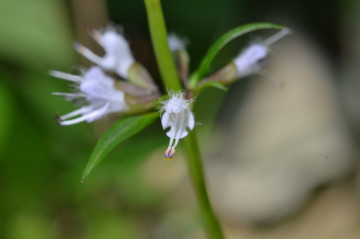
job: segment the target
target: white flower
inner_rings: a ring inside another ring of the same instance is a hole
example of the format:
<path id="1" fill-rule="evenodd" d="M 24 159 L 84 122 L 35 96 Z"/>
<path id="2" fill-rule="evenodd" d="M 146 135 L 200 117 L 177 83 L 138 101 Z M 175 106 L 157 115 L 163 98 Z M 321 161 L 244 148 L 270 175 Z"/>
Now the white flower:
<path id="1" fill-rule="evenodd" d="M 105 54 L 103 57 L 97 55 L 87 48 L 77 42 L 74 46 L 77 51 L 89 60 L 94 63 L 100 66 L 106 70 L 114 71 L 120 76 L 126 79 L 128 75 L 128 71 L 131 65 L 135 62 L 133 57 L 128 43 L 125 38 L 114 29 L 109 27 L 105 31 L 101 33 L 97 31 L 93 31 L 92 34 L 93 38 L 104 48 Z"/>
<path id="2" fill-rule="evenodd" d="M 244 51 L 237 57 L 234 60 L 237 70 L 237 77 L 242 77 L 253 74 L 259 72 L 262 67 L 262 61 L 266 58 L 268 51 L 267 47 L 261 44 L 253 44 Z"/>
<path id="3" fill-rule="evenodd" d="M 234 59 L 234 62 L 237 69 L 237 76 L 238 78 L 258 73 L 262 69 L 263 65 L 263 60 L 267 57 L 269 50 L 269 46 L 282 38 L 290 33 L 290 30 L 287 28 L 285 28 L 280 31 L 264 41 L 263 43 L 252 44 Z"/>
<path id="4" fill-rule="evenodd" d="M 168 37 L 168 42 L 170 51 L 173 52 L 177 50 L 186 50 L 187 40 L 183 39 L 181 39 L 177 36 L 174 34 L 169 34 Z"/>
<path id="5" fill-rule="evenodd" d="M 57 118 L 60 125 L 70 125 L 79 123 L 85 121 L 92 122 L 108 114 L 124 111 L 128 109 L 124 96 L 124 92 L 114 88 L 114 84 L 115 80 L 105 75 L 101 68 L 95 66 L 91 68 L 82 76 L 73 75 L 56 71 L 51 71 L 50 74 L 54 77 L 74 82 L 78 84 L 79 92 L 75 93 L 67 93 L 55 92 L 52 94 L 65 96 L 67 100 L 84 99 L 88 102 L 88 105 L 83 106 L 74 111 Z"/>
<path id="6" fill-rule="evenodd" d="M 180 139 L 185 137 L 188 133 L 186 128 L 193 129 L 195 123 L 193 114 L 188 106 L 191 104 L 191 100 L 184 100 L 182 92 L 173 93 L 175 92 L 169 94 L 170 99 L 164 102 L 163 101 L 163 106 L 161 111 L 164 112 L 161 119 L 161 123 L 164 130 L 170 126 L 170 130 L 167 132 L 167 136 L 170 137 L 170 140 L 168 148 L 165 153 L 166 160 L 171 160 L 171 159 L 175 153 L 175 149 Z"/>

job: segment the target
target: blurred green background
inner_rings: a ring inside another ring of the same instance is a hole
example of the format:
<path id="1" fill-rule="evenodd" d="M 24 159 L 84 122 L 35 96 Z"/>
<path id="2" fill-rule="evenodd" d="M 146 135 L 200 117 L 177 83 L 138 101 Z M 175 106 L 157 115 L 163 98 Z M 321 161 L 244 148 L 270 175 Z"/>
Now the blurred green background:
<path id="1" fill-rule="evenodd" d="M 181 154 L 169 164 L 161 157 L 168 140 L 161 129 L 159 122 L 120 146 L 99 166 L 84 184 L 80 183 L 81 173 L 98 138 L 114 119 L 110 117 L 94 124 L 82 124 L 62 128 L 54 121 L 54 114 L 70 112 L 75 106 L 59 97 L 52 96 L 51 92 L 70 90 L 67 83 L 49 76 L 48 71 L 53 69 L 72 73 L 82 65 L 90 65 L 76 54 L 72 47 L 73 41 L 78 41 L 94 49 L 101 50 L 88 36 L 88 31 L 94 28 L 104 27 L 109 21 L 123 26 L 126 37 L 130 40 L 135 57 L 147 67 L 155 78 L 159 79 L 151 46 L 143 0 L 111 0 L 107 1 L 85 0 L 62 1 L 58 0 L 1 0 L 0 5 L 0 238 L 13 239 L 39 239 L 64 238 L 68 239 L 157 238 L 204 238 L 200 220 Z M 162 0 L 168 30 L 189 38 L 189 51 L 191 58 L 191 69 L 195 68 L 208 48 L 222 33 L 236 26 L 254 21 L 267 21 L 285 25 L 307 36 L 324 56 L 331 69 L 332 81 L 339 96 L 340 113 L 352 145 L 358 146 L 359 126 L 358 89 L 360 53 L 359 40 L 360 30 L 360 4 L 355 0 L 336 1 L 314 0 L 310 1 L 210 0 Z M 251 83 L 247 80 L 235 84 L 227 96 L 217 90 L 208 90 L 197 99 L 196 118 L 201 123 L 202 149 L 211 158 L 212 149 L 228 146 L 212 140 L 226 133 L 226 125 L 235 118 L 234 114 L 240 109 Z M 309 231 L 306 226 L 291 226 L 283 231 L 278 229 L 297 219 L 294 213 L 264 227 L 255 220 L 231 218 L 220 207 L 215 206 L 229 238 L 360 238 L 359 224 L 345 225 L 341 235 L 321 232 L 321 236 L 311 232 L 312 237 L 300 233 L 301 229 Z M 340 189 L 348 188 L 353 198 L 357 200 L 358 164 L 356 159 L 350 170 L 340 176 L 340 181 L 335 181 Z M 232 42 L 215 61 L 214 67 L 222 64 L 236 55 L 243 46 L 256 36 L 251 36 Z M 354 222 L 359 222 L 359 213 L 355 215 L 340 214 L 341 217 L 354 217 Z M 222 164 L 227 164 L 226 156 L 220 156 Z M 209 173 L 208 177 L 216 181 L 217 175 Z M 341 202 L 335 198 L 331 208 Z M 352 206 L 353 211 L 358 212 L 358 204 Z M 310 210 L 306 206 L 296 211 Z M 355 80 L 346 81 L 344 75 L 351 79 Z M 356 152 L 350 157 L 358 158 Z M 330 181 L 322 185 L 332 185 Z M 262 32 L 255 37 L 264 36 Z M 311 216 L 306 222 L 312 222 Z"/>

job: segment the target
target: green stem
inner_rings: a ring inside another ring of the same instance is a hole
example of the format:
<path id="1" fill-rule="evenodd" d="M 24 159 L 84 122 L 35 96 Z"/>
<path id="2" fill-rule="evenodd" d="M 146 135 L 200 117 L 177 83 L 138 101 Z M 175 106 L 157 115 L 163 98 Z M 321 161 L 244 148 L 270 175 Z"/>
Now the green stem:
<path id="1" fill-rule="evenodd" d="M 162 11 L 160 0 L 145 0 L 146 10 L 147 10 L 149 26 L 153 45 L 157 62 L 160 72 L 162 79 L 163 84 L 166 90 L 181 90 L 182 88 L 178 74 L 174 63 L 173 58 L 168 45 L 166 28 Z"/>
<path id="2" fill-rule="evenodd" d="M 215 239 L 223 239 L 224 237 L 221 228 L 209 201 L 208 195 L 205 182 L 205 178 L 202 163 L 201 156 L 198 144 L 197 135 L 194 129 L 187 137 L 183 139 L 186 150 L 189 168 L 191 178 L 195 191 L 202 216 L 203 221 L 207 230 L 208 238 Z"/>
<path id="3" fill-rule="evenodd" d="M 158 65 L 164 86 L 168 90 L 181 90 L 182 88 L 178 74 L 168 45 L 166 29 L 163 15 L 160 0 L 144 0 L 146 7 L 152 41 Z M 223 239 L 223 235 L 218 221 L 214 213 L 209 200 L 205 183 L 203 168 L 195 130 L 194 129 L 184 140 L 184 142 L 187 154 L 190 175 L 198 201 L 202 218 L 208 233 L 208 237 L 212 239 Z"/>

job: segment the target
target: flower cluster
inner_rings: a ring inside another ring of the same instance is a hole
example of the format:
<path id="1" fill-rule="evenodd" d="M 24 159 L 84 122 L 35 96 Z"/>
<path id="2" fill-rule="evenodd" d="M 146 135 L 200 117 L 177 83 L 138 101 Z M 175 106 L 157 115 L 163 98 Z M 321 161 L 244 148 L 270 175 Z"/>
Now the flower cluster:
<path id="1" fill-rule="evenodd" d="M 105 52 L 104 56 L 98 56 L 89 49 L 79 43 L 73 44 L 76 50 L 95 65 L 91 67 L 80 75 L 74 75 L 57 71 L 51 71 L 50 74 L 54 77 L 74 82 L 76 91 L 75 93 L 70 93 L 54 92 L 53 95 L 60 95 L 71 101 L 81 99 L 85 100 L 87 104 L 74 111 L 59 117 L 56 114 L 56 119 L 60 125 L 71 125 L 85 121 L 92 122 L 112 113 L 121 113 L 130 110 L 135 102 L 135 104 L 151 101 L 159 97 L 159 93 L 157 87 L 152 80 L 146 69 L 134 60 L 128 43 L 124 37 L 114 27 L 109 27 L 102 32 L 98 31 L 93 31 L 91 35 L 103 48 Z M 108 73 L 112 73 L 111 77 Z"/>
<path id="2" fill-rule="evenodd" d="M 99 56 L 89 49 L 79 43 L 74 44 L 74 49 L 95 65 L 77 75 L 52 70 L 50 74 L 54 77 L 72 82 L 75 86 L 75 92 L 71 93 L 56 92 L 52 94 L 63 96 L 67 100 L 85 103 L 79 108 L 62 116 L 55 115 L 59 125 L 71 125 L 86 121 L 92 122 L 112 113 L 143 112 L 153 109 L 154 103 L 161 95 L 150 75 L 144 67 L 134 59 L 129 44 L 122 34 L 113 27 L 109 27 L 103 31 L 94 31 L 90 34 L 94 39 L 105 51 L 104 56 Z M 170 91 L 168 100 L 162 102 L 161 113 L 161 123 L 164 130 L 169 129 L 166 134 L 170 139 L 169 144 L 164 157 L 169 161 L 173 156 L 180 139 L 188 135 L 188 130 L 193 130 L 195 123 L 194 115 L 191 110 L 191 105 L 193 101 L 190 97 L 195 89 L 188 89 L 189 95 L 184 95 L 181 91 L 177 92 Z M 284 29 L 263 42 L 250 45 L 229 64 L 223 68 L 202 80 L 197 87 L 212 81 L 224 85 L 243 77 L 260 72 L 263 66 L 262 62 L 268 55 L 270 45 L 288 34 L 288 30 Z M 179 76 L 186 88 L 188 88 L 189 64 L 189 56 L 186 50 L 187 41 L 172 34 L 168 36 L 168 45 L 173 55 Z"/>

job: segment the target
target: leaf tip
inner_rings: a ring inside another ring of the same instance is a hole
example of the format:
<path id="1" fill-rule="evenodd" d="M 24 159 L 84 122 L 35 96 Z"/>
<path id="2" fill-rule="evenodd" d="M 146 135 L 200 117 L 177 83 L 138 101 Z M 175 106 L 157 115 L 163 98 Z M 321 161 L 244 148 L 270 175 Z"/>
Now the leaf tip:
<path id="1" fill-rule="evenodd" d="M 86 174 L 83 174 L 80 181 L 82 185 L 83 183 L 84 185 L 85 180 L 87 176 Z"/>

